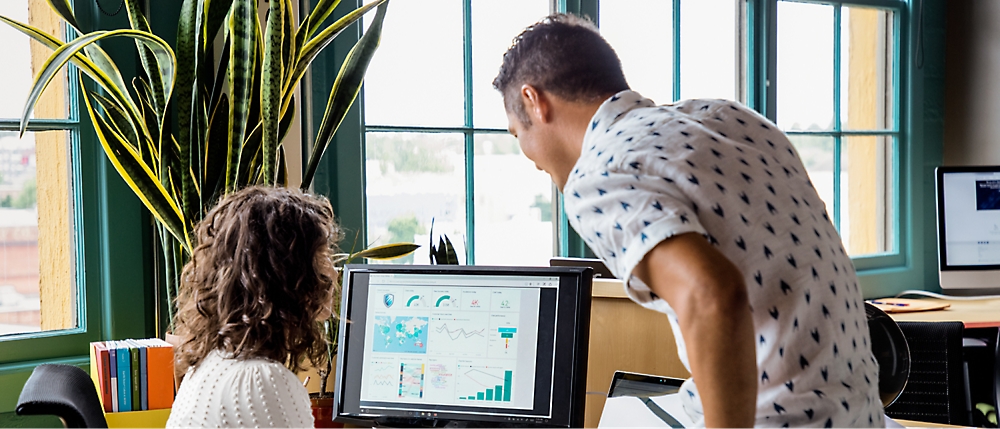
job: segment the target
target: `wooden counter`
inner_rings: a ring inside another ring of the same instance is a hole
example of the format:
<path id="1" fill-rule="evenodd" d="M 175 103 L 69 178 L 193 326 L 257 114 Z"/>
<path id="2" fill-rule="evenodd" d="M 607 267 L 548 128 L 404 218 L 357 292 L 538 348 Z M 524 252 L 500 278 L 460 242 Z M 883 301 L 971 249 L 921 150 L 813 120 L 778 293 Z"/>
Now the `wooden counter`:
<path id="1" fill-rule="evenodd" d="M 940 300 L 932 298 L 925 298 L 930 300 L 950 303 L 950 307 L 942 310 L 904 313 L 892 313 L 888 314 L 897 322 L 904 321 L 934 322 L 951 321 L 960 321 L 964 323 L 966 328 L 1000 327 L 1000 298 L 995 299 L 970 301 L 960 300 Z"/>
<path id="2" fill-rule="evenodd" d="M 682 378 L 688 378 L 689 374 L 680 361 L 670 326 L 666 315 L 646 309 L 628 299 L 620 280 L 610 280 L 594 279 L 592 313 L 587 384 L 586 427 L 597 427 L 614 372 L 618 370 Z"/>

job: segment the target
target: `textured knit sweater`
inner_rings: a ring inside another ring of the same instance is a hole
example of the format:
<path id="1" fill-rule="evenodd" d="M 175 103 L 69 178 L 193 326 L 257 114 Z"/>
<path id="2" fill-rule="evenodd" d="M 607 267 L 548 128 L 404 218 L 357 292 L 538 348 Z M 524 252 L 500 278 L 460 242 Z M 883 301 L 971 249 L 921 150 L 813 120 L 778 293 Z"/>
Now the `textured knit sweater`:
<path id="1" fill-rule="evenodd" d="M 187 373 L 175 399 L 166 427 L 313 427 L 314 423 L 308 394 L 294 373 L 279 363 L 264 359 L 253 359 L 241 360 L 229 358 L 219 351 L 213 351 L 200 363 Z"/>

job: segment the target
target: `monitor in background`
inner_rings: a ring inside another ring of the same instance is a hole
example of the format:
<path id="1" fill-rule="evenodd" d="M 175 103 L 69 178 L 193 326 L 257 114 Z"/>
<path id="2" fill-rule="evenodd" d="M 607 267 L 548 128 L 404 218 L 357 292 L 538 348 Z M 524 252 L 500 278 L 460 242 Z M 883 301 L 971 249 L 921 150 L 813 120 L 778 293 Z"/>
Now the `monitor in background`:
<path id="1" fill-rule="evenodd" d="M 582 267 L 512 267 L 348 265 L 345 271 L 335 389 L 335 420 L 346 423 L 398 426 L 524 426 L 583 427 L 591 297 L 593 271 Z"/>
<path id="2" fill-rule="evenodd" d="M 938 245 L 940 285 L 945 292 L 962 294 L 994 292 L 1000 290 L 1000 166 L 971 166 L 967 167 L 937 167 L 936 172 Z"/>

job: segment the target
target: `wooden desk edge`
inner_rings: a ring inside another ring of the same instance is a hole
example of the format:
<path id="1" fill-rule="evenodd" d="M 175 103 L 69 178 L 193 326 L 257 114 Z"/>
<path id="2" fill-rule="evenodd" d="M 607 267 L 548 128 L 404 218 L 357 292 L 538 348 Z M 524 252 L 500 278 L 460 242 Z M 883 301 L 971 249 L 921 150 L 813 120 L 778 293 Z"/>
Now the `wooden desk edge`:
<path id="1" fill-rule="evenodd" d="M 619 298 L 628 299 L 628 297 L 624 290 L 623 281 L 618 279 L 609 279 L 595 278 L 593 282 L 592 298 Z"/>

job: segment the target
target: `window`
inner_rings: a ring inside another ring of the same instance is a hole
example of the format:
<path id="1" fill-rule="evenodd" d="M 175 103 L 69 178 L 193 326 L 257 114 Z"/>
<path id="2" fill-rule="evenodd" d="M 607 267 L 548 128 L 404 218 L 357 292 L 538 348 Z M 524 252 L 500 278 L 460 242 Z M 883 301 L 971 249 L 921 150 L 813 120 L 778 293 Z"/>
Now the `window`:
<path id="1" fill-rule="evenodd" d="M 841 233 L 869 294 L 934 286 L 933 229 L 924 212 L 933 212 L 933 194 L 928 182 L 931 166 L 940 162 L 937 109 L 941 73 L 924 74 L 920 67 L 927 50 L 918 36 L 917 16 L 925 26 L 943 26 L 939 16 L 920 12 L 913 3 L 900 0 L 869 0 L 850 2 L 815 0 L 551 0 L 551 9 L 594 17 L 602 32 L 619 54 L 631 86 L 659 103 L 704 96 L 737 99 L 767 116 L 789 134 Z M 366 211 L 355 218 L 368 229 L 368 242 L 385 242 L 411 236 L 424 245 L 430 217 L 435 219 L 435 232 L 446 232 L 460 247 L 468 243 L 471 263 L 514 263 L 509 259 L 487 258 L 486 215 L 490 207 L 483 147 L 476 142 L 490 138 L 493 148 L 504 147 L 500 98 L 487 87 L 503 49 L 514 35 L 547 12 L 544 2 L 520 2 L 492 14 L 498 44 L 487 74 L 480 64 L 483 40 L 476 18 L 492 1 L 436 0 L 413 5 L 392 5 L 382 49 L 376 56 L 365 87 L 364 120 L 357 118 L 367 153 L 367 176 L 359 173 L 331 180 L 343 214 L 352 210 L 349 197 L 368 198 Z M 588 249 L 569 227 L 557 204 L 554 213 L 556 227 L 533 233 L 496 228 L 508 242 L 538 243 L 555 235 L 556 247 L 543 246 L 546 254 L 584 256 Z M 558 192 L 544 193 L 545 177 L 540 176 L 536 187 L 499 185 L 502 195 L 519 194 L 520 203 L 505 203 L 506 207 L 534 206 L 546 220 L 545 197 Z M 444 163 L 423 174 L 439 180 L 422 185 L 400 173 L 397 164 L 431 154 Z M 437 198 L 433 213 L 421 212 L 412 201 Z M 411 21 L 436 22 L 432 29 L 400 23 L 401 15 Z M 406 28 L 404 41 L 391 41 L 394 26 Z M 351 170 L 346 161 L 337 161 L 335 169 Z M 405 154 L 389 147 L 406 147 Z M 937 44 L 929 52 L 940 54 Z M 910 53 L 922 56 L 918 63 Z"/>
<path id="2" fill-rule="evenodd" d="M 155 335 L 152 225 L 149 214 L 107 160 L 89 122 L 79 120 L 80 102 L 75 68 L 55 79 L 38 103 L 24 138 L 18 138 L 19 116 L 35 73 L 52 53 L 5 24 L 0 24 L 0 54 L 7 62 L 0 72 L 5 85 L 0 86 L 0 175 L 4 176 L 0 189 L 0 202 L 12 207 L 0 207 L 0 324 L 6 330 L 0 333 L 0 401 L 0 413 L 13 412 L 22 385 L 37 363 L 56 362 L 88 367 L 88 342 L 115 338 L 138 338 Z M 0 2 L 0 14 L 40 27 L 55 35 L 69 34 L 45 0 L 13 0 Z M 127 15 L 106 16 L 98 13 L 93 0 L 77 0 L 72 3 L 82 28 L 127 28 Z M 103 48 L 115 59 L 126 77 L 140 69 L 131 40 L 121 44 L 108 43 Z M 151 16 L 164 16 L 175 29 L 178 9 L 166 14 L 159 10 Z M 171 9 L 166 1 L 150 7 Z"/>
<path id="3" fill-rule="evenodd" d="M 461 263 L 494 264 L 539 264 L 553 255 L 552 185 L 549 177 L 522 155 L 515 138 L 509 135 L 502 100 L 490 84 L 513 37 L 523 29 L 549 13 L 550 0 L 429 0 L 393 3 L 387 15 L 381 45 L 369 69 L 364 93 L 365 187 L 367 202 L 367 244 L 379 244 L 402 241 L 427 244 L 432 223 L 435 237 L 445 233 L 457 249 Z M 399 261 L 425 263 L 428 259 L 426 244 L 412 256 Z"/>
<path id="4" fill-rule="evenodd" d="M 0 336 L 76 328 L 80 325 L 78 307 L 80 296 L 74 271 L 75 251 L 74 216 L 76 209 L 73 203 L 71 185 L 78 182 L 73 152 L 79 135 L 77 115 L 69 100 L 74 89 L 63 72 L 43 95 L 34 111 L 26 134 L 19 138 L 18 126 L 23 106 L 36 74 L 49 55 L 50 51 L 7 25 L 0 27 L 0 55 L 8 61 L 2 72 L 4 84 L 0 90 Z M 0 14 L 40 28 L 51 34 L 65 34 L 64 25 L 43 0 L 19 0 L 0 3 Z"/>
<path id="5" fill-rule="evenodd" d="M 848 253 L 855 257 L 897 252 L 896 210 L 897 156 L 900 137 L 897 115 L 898 97 L 895 92 L 897 78 L 896 15 L 893 10 L 832 4 L 797 3 L 781 1 L 777 5 L 777 123 L 788 134 L 804 162 L 812 180 L 840 232 Z"/>

